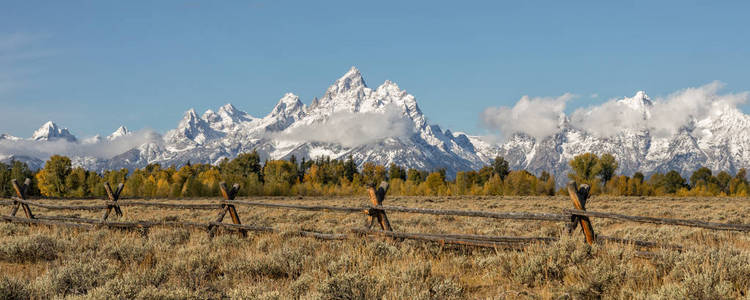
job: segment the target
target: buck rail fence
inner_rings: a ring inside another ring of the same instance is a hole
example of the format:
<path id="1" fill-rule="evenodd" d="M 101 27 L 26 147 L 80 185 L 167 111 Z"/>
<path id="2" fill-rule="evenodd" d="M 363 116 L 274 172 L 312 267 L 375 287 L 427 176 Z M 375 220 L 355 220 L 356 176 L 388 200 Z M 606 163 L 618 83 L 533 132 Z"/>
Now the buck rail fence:
<path id="1" fill-rule="evenodd" d="M 199 228 L 206 230 L 210 236 L 214 236 L 218 228 L 246 235 L 248 231 L 265 232 L 280 232 L 273 227 L 242 224 L 236 206 L 242 206 L 362 214 L 367 215 L 367 224 L 362 228 L 354 228 L 345 233 L 328 233 L 300 230 L 287 233 L 327 240 L 340 240 L 361 236 L 375 237 L 382 236 L 398 239 L 408 239 L 457 245 L 480 247 L 519 249 L 530 243 L 547 243 L 559 239 L 555 237 L 494 236 L 484 235 L 412 233 L 394 231 L 391 225 L 386 212 L 394 212 L 449 216 L 459 216 L 514 220 L 564 222 L 570 235 L 580 225 L 586 242 L 592 244 L 604 241 L 628 244 L 645 248 L 667 248 L 681 250 L 681 246 L 644 241 L 623 239 L 595 234 L 591 218 L 607 218 L 625 221 L 669 225 L 696 227 L 705 229 L 750 232 L 750 224 L 730 224 L 706 222 L 693 220 L 632 216 L 605 212 L 587 211 L 586 206 L 590 188 L 585 184 L 579 186 L 574 182 L 570 182 L 567 187 L 574 209 L 563 209 L 562 213 L 504 212 L 432 209 L 383 205 L 388 188 L 388 182 L 367 188 L 371 205 L 359 207 L 290 204 L 234 200 L 241 186 L 235 184 L 230 188 L 223 182 L 219 184 L 222 199 L 215 203 L 164 203 L 145 201 L 118 201 L 125 184 L 120 183 L 114 191 L 107 182 L 103 184 L 109 198 L 101 205 L 53 205 L 27 199 L 26 195 L 31 181 L 27 178 L 23 185 L 19 185 L 15 179 L 11 181 L 16 194 L 10 201 L 0 201 L 0 206 L 13 206 L 9 215 L 0 215 L 0 219 L 7 222 L 60 226 L 82 229 L 101 227 L 145 230 L 157 226 L 175 226 Z M 217 210 L 217 217 L 213 222 L 203 223 L 179 221 L 111 221 L 109 217 L 113 210 L 117 218 L 123 215 L 121 207 L 138 206 L 166 209 Z M 104 211 L 101 219 L 59 216 L 45 216 L 32 214 L 32 206 L 51 210 L 69 210 Z M 16 217 L 19 208 L 24 211 L 25 217 Z M 232 223 L 222 222 L 228 212 Z M 642 256 L 652 256 L 652 252 L 637 252 Z"/>

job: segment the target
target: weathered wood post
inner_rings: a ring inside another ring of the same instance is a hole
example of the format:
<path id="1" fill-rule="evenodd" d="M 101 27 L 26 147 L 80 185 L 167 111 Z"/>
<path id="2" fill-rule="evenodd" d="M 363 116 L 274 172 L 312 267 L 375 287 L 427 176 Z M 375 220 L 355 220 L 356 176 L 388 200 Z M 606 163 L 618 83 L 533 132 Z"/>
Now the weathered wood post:
<path id="1" fill-rule="evenodd" d="M 392 231 L 392 229 L 386 214 L 384 210 L 376 208 L 371 208 L 367 210 L 368 218 L 368 229 L 372 227 L 376 221 L 380 224 L 381 229 L 387 231 Z M 383 181 L 377 189 L 374 186 L 370 186 L 368 189 L 370 199 L 373 206 L 382 206 L 382 204 L 389 186 L 387 182 Z"/>
<path id="2" fill-rule="evenodd" d="M 120 183 L 115 191 L 113 192 L 108 182 L 104 182 L 104 187 L 106 192 L 109 200 L 107 203 L 107 207 L 104 214 L 102 218 L 103 221 L 106 221 L 112 209 L 114 209 L 117 216 L 120 217 L 123 215 L 119 205 L 117 202 L 124 187 L 124 183 Z"/>
<path id="3" fill-rule="evenodd" d="M 11 212 L 11 216 L 15 216 L 19 207 L 20 205 L 23 209 L 27 218 L 34 219 L 34 216 L 28 204 L 18 201 L 18 199 L 25 201 L 26 199 L 26 194 L 29 190 L 31 182 L 31 178 L 27 178 L 24 182 L 23 187 L 20 187 L 16 179 L 11 180 L 12 185 L 16 193 L 18 198 L 14 199 L 14 204 L 13 208 Z"/>
<path id="4" fill-rule="evenodd" d="M 579 188 L 574 180 L 568 183 L 568 189 L 570 197 L 576 209 L 585 211 L 585 207 L 588 196 L 589 196 L 590 186 L 586 184 L 582 184 Z M 577 226 L 580 222 L 587 244 L 594 244 L 596 240 L 595 234 L 590 220 L 587 216 L 573 215 L 571 217 L 571 221 L 568 232 L 571 233 Z"/>
<path id="5" fill-rule="evenodd" d="M 234 184 L 230 190 L 228 190 L 225 182 L 220 182 L 219 187 L 220 187 L 220 191 L 225 200 L 222 201 L 220 211 L 215 222 L 213 223 L 221 223 L 228 211 L 230 215 L 234 224 L 241 225 L 241 221 L 234 205 L 225 201 L 229 201 L 234 200 L 239 190 L 240 186 L 239 184 Z M 214 236 L 216 229 L 216 225 L 209 225 L 209 235 Z M 239 229 L 242 236 L 247 236 L 247 231 L 243 229 Z"/>

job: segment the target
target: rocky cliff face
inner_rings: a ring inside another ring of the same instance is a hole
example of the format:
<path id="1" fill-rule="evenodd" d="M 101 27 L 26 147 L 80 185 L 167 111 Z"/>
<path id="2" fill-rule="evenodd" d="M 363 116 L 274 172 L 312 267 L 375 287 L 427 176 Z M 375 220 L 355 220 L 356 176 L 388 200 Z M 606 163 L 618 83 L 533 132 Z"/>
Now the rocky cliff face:
<path id="1" fill-rule="evenodd" d="M 619 172 L 629 175 L 637 171 L 649 173 L 677 170 L 686 175 L 701 166 L 734 172 L 740 168 L 750 166 L 750 135 L 743 134 L 750 129 L 750 118 L 732 106 L 722 107 L 699 119 L 695 118 L 675 133 L 667 136 L 654 136 L 647 127 L 629 126 L 609 135 L 586 131 L 574 125 L 578 121 L 567 117 L 561 118 L 558 133 L 539 139 L 520 133 L 512 135 L 499 145 L 478 137 L 457 133 L 428 124 L 414 96 L 401 89 L 395 82 L 387 81 L 373 89 L 367 86 L 359 70 L 353 67 L 327 89 L 322 97 L 313 99 L 310 105 L 305 105 L 295 94 L 285 94 L 269 114 L 263 117 L 254 117 L 230 104 L 206 112 L 199 116 L 193 108 L 187 111 L 177 127 L 157 139 L 151 139 L 110 157 L 73 156 L 73 163 L 94 170 L 143 167 L 150 163 L 182 165 L 188 162 L 217 164 L 222 158 L 232 158 L 241 153 L 257 150 L 264 159 L 284 159 L 292 157 L 313 159 L 324 155 L 334 159 L 345 159 L 351 156 L 360 166 L 367 161 L 385 165 L 395 163 L 405 167 L 431 170 L 444 167 L 450 175 L 462 170 L 477 169 L 488 164 L 498 155 L 506 158 L 513 169 L 525 169 L 537 174 L 546 171 L 553 173 L 559 182 L 564 182 L 569 168 L 567 162 L 576 155 L 587 152 L 614 154 L 620 164 Z M 68 130 L 48 121 L 28 140 L 5 135 L 0 136 L 0 143 L 59 141 L 82 144 Z M 638 92 L 632 97 L 619 100 L 613 104 L 619 113 L 648 121 L 654 113 L 654 102 L 643 92 Z M 24 159 L 38 167 L 42 158 L 18 153 L 0 153 L 0 159 Z M 123 126 L 105 139 L 100 138 L 93 142 L 111 142 L 132 134 Z M 585 113 L 575 117 L 587 118 Z"/>
<path id="2" fill-rule="evenodd" d="M 750 166 L 750 136 L 744 133 L 750 131 L 750 117 L 731 105 L 719 105 L 712 113 L 701 119 L 693 119 L 675 133 L 667 136 L 655 136 L 646 128 L 639 129 L 637 125 L 622 128 L 615 134 L 604 137 L 585 131 L 572 125 L 567 117 L 560 125 L 560 130 L 552 136 L 538 140 L 523 134 L 515 134 L 503 144 L 495 145 L 486 145 L 482 150 L 487 158 L 496 155 L 504 156 L 515 169 L 525 169 L 537 174 L 543 171 L 552 171 L 560 183 L 564 182 L 569 169 L 567 162 L 576 155 L 587 152 L 599 154 L 612 153 L 621 165 L 617 172 L 627 175 L 640 171 L 646 174 L 676 170 L 684 176 L 688 176 L 695 170 L 703 166 L 716 170 L 725 170 L 731 172 Z M 638 92 L 634 97 L 618 100 L 617 104 L 624 114 L 637 114 L 647 121 L 653 113 L 653 103 L 644 92 Z M 483 143 L 479 138 L 471 137 L 475 144 Z"/>
<path id="3" fill-rule="evenodd" d="M 357 68 L 352 68 L 329 87 L 320 99 L 314 99 L 310 106 L 304 105 L 297 95 L 289 93 L 283 96 L 269 114 L 261 118 L 253 117 L 229 104 L 222 107 L 216 112 L 209 110 L 199 117 L 195 110 L 189 110 L 175 129 L 165 133 L 163 145 L 151 144 L 141 146 L 107 160 L 107 167 L 141 167 L 146 163 L 181 164 L 188 162 L 217 163 L 224 158 L 232 158 L 240 153 L 256 150 L 265 158 L 276 159 L 288 158 L 293 155 L 312 159 L 326 155 L 334 159 L 344 159 L 350 156 L 360 165 L 368 161 L 381 164 L 395 163 L 409 167 L 424 169 L 446 168 L 449 173 L 483 166 L 486 160 L 478 155 L 468 137 L 462 134 L 455 135 L 435 125 L 428 125 L 414 97 L 398 87 L 394 82 L 387 81 L 375 89 L 369 89 Z"/>

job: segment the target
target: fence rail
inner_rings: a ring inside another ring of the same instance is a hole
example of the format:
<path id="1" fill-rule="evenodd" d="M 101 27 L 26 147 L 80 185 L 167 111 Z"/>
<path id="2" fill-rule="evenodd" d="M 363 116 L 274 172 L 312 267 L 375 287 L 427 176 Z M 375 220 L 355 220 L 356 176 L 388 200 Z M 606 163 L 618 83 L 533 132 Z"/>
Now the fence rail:
<path id="1" fill-rule="evenodd" d="M 44 219 L 36 219 L 24 218 L 12 216 L 0 215 L 0 217 L 3 221 L 10 222 L 29 224 L 53 225 L 76 228 L 87 228 L 90 226 L 80 224 L 72 223 L 64 223 L 46 220 Z"/>
<path id="2" fill-rule="evenodd" d="M 239 232 L 244 235 L 247 231 L 262 232 L 279 232 L 327 240 L 341 240 L 359 236 L 382 236 L 398 239 L 408 239 L 458 245 L 480 247 L 522 249 L 528 243 L 547 243 L 557 241 L 558 237 L 491 236 L 487 235 L 416 233 L 396 232 L 392 229 L 386 213 L 391 212 L 488 218 L 495 219 L 566 222 L 570 234 L 580 224 L 587 242 L 591 244 L 604 241 L 635 245 L 639 247 L 654 248 L 682 249 L 681 246 L 595 235 L 590 217 L 615 219 L 619 220 L 666 225 L 688 226 L 714 230 L 726 230 L 750 232 L 750 224 L 732 224 L 716 223 L 693 220 L 632 216 L 605 212 L 587 211 L 585 207 L 589 190 L 587 185 L 577 186 L 573 181 L 567 186 L 573 205 L 576 209 L 563 209 L 561 214 L 525 212 L 499 212 L 406 207 L 382 205 L 389 185 L 384 182 L 378 187 L 370 187 L 368 191 L 371 204 L 358 207 L 319 205 L 310 205 L 234 200 L 240 186 L 236 184 L 229 189 L 223 181 L 219 186 L 223 199 L 215 203 L 169 203 L 127 200 L 118 201 L 124 185 L 120 183 L 116 189 L 112 189 L 108 183 L 104 184 L 108 199 L 101 205 L 61 205 L 42 203 L 26 199 L 26 192 L 31 181 L 27 179 L 22 187 L 14 179 L 12 183 L 17 194 L 8 201 L 0 201 L 0 206 L 13 206 L 10 215 L 0 215 L 0 219 L 6 222 L 55 226 L 62 226 L 84 230 L 93 228 L 146 229 L 159 226 L 173 226 L 206 229 L 212 237 L 217 228 Z M 235 206 L 244 206 L 315 211 L 363 214 L 368 216 L 368 227 L 351 229 L 346 233 L 327 233 L 301 230 L 293 231 L 284 231 L 271 227 L 242 224 Z M 179 221 L 108 221 L 109 213 L 114 210 L 117 216 L 122 216 L 121 207 L 148 207 L 165 209 L 218 210 L 216 221 L 204 223 Z M 31 207 L 49 210 L 77 210 L 92 211 L 105 210 L 101 219 L 97 219 L 63 216 L 53 216 L 33 215 Z M 26 218 L 14 216 L 19 208 L 23 208 Z M 221 222 L 228 212 L 233 223 Z M 648 252 L 637 252 L 641 256 L 650 256 Z M 380 230 L 371 228 L 376 224 L 380 224 Z"/>
<path id="3" fill-rule="evenodd" d="M 446 215 L 461 216 L 478 217 L 500 219 L 523 220 L 556 221 L 566 221 L 570 220 L 570 215 L 555 214 L 549 213 L 512 212 L 493 212 L 479 211 L 457 210 L 444 210 L 438 209 L 416 208 L 393 206 L 371 206 L 371 208 L 379 209 L 387 211 L 392 211 L 408 213 L 439 215 Z"/>
<path id="4" fill-rule="evenodd" d="M 25 204 L 32 207 L 38 207 L 47 209 L 52 210 L 85 210 L 94 211 L 106 209 L 108 208 L 108 205 L 56 205 L 46 204 L 28 200 L 23 199 L 16 197 L 11 197 L 12 200 L 18 203 Z"/>
<path id="5" fill-rule="evenodd" d="M 715 230 L 740 231 L 750 232 L 750 224 L 740 224 L 718 223 L 700 221 L 696 220 L 678 219 L 637 216 L 632 216 L 613 213 L 590 211 L 567 209 L 562 210 L 571 215 L 576 215 L 614 219 L 634 222 L 681 226 L 696 227 Z"/>
<path id="6" fill-rule="evenodd" d="M 282 208 L 303 210 L 314 211 L 331 211 L 353 213 L 364 213 L 362 212 L 368 208 L 366 207 L 362 207 L 358 208 L 352 207 L 328 206 L 324 205 L 307 205 L 285 204 L 276 203 L 258 202 L 246 201 L 233 200 L 229 201 L 222 201 L 221 204 L 226 204 L 242 206 L 254 206 L 270 208 Z"/>
<path id="7" fill-rule="evenodd" d="M 221 208 L 221 204 L 190 204 L 168 203 L 149 202 L 141 201 L 119 201 L 118 203 L 120 207 L 127 206 L 131 206 L 135 207 L 139 206 L 148 207 L 152 207 L 170 209 L 178 209 L 201 210 L 213 210 Z"/>

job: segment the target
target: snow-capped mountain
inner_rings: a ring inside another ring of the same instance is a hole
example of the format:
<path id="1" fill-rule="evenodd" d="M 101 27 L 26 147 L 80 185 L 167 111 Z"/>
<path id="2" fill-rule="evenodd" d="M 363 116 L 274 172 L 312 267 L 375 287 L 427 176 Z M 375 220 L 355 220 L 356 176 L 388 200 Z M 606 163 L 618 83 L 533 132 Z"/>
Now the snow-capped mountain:
<path id="1" fill-rule="evenodd" d="M 131 132 L 124 126 L 120 126 L 111 134 L 105 138 L 109 141 L 115 140 L 115 139 L 126 136 L 131 134 Z"/>
<path id="2" fill-rule="evenodd" d="M 4 155 L 0 154 L 0 162 L 7 165 L 11 165 L 13 161 L 19 161 L 27 164 L 30 169 L 35 170 L 41 169 L 44 165 L 44 161 L 38 158 L 34 157 L 18 155 Z"/>
<path id="3" fill-rule="evenodd" d="M 396 163 L 404 166 L 426 169 L 446 168 L 449 173 L 483 166 L 486 162 L 476 152 L 468 138 L 464 134 L 455 135 L 435 125 L 428 125 L 414 97 L 401 89 L 393 82 L 387 81 L 375 89 L 369 89 L 357 68 L 352 68 L 329 87 L 320 99 L 314 99 L 309 107 L 303 104 L 299 97 L 291 93 L 285 94 L 269 114 L 261 118 L 256 118 L 228 104 L 215 111 L 209 110 L 200 116 L 192 109 L 187 111 L 177 127 L 165 134 L 163 146 L 153 143 L 145 144 L 108 160 L 108 167 L 141 167 L 148 163 L 174 164 L 197 163 L 217 163 L 224 158 L 231 158 L 241 153 L 257 150 L 263 158 L 284 159 L 293 156 L 313 159 L 324 155 L 334 159 L 344 159 L 352 156 L 357 163 L 372 162 L 380 164 Z M 344 138 L 356 140 L 363 138 L 368 142 L 337 142 L 338 133 L 331 133 L 332 138 L 322 137 L 323 133 L 352 131 L 353 138 L 343 133 Z M 357 119 L 361 117 L 374 120 L 366 126 L 353 124 L 348 129 L 345 122 L 338 126 L 341 118 Z M 389 121 L 404 122 L 403 126 L 389 133 Z M 374 131 L 380 131 L 379 126 L 387 129 L 370 141 L 365 138 Z M 307 133 L 300 138 L 298 132 Z M 363 136 L 355 136 L 361 132 Z"/>
<path id="4" fill-rule="evenodd" d="M 50 120 L 41 126 L 30 138 L 26 139 L 0 133 L 0 162 L 8 164 L 15 160 L 23 162 L 33 169 L 38 169 L 44 166 L 45 160 L 53 154 L 59 154 L 69 156 L 74 166 L 80 166 L 88 169 L 100 171 L 106 169 L 108 159 L 101 156 L 121 148 L 129 146 L 133 142 L 126 142 L 122 143 L 114 141 L 122 137 L 132 135 L 125 126 L 121 126 L 105 139 L 98 135 L 86 138 L 79 139 L 66 128 L 62 128 Z"/>
<path id="5" fill-rule="evenodd" d="M 111 157 L 71 157 L 73 164 L 96 170 L 143 167 L 150 163 L 179 166 L 189 162 L 218 164 L 222 159 L 257 150 L 263 159 L 286 159 L 292 156 L 311 159 L 327 156 L 333 159 L 345 159 L 350 156 L 360 165 L 369 162 L 385 165 L 393 163 L 409 168 L 429 170 L 444 168 L 450 176 L 461 170 L 478 169 L 490 163 L 497 156 L 503 156 L 514 169 L 525 169 L 536 174 L 547 171 L 555 175 L 559 183 L 565 182 L 569 159 L 584 152 L 613 153 L 620 165 L 618 172 L 628 175 L 640 171 L 647 174 L 677 170 L 686 176 L 701 166 L 734 172 L 743 167 L 750 167 L 750 135 L 740 134 L 750 130 L 750 117 L 731 105 L 718 106 L 709 114 L 692 120 L 673 134 L 666 136 L 652 133 L 646 125 L 655 113 L 653 100 L 644 92 L 612 102 L 612 109 L 620 120 L 636 120 L 612 134 L 586 131 L 578 124 L 596 112 L 591 111 L 561 118 L 558 131 L 550 136 L 538 139 L 522 133 L 513 134 L 502 143 L 494 143 L 484 138 L 446 130 L 428 123 L 415 97 L 388 80 L 375 88 L 368 87 L 359 70 L 353 67 L 329 87 L 320 98 L 314 98 L 307 106 L 293 93 L 286 93 L 266 116 L 254 117 L 230 104 L 199 114 L 193 109 L 188 110 L 175 128 L 156 138 L 150 138 Z M 40 141 L 61 139 L 82 145 L 68 130 L 48 122 L 28 140 L 0 134 L 0 144 L 35 140 Z M 104 139 L 98 138 L 94 143 L 111 144 L 122 138 L 133 134 L 123 126 Z M 19 153 L 3 153 L 0 147 L 0 159 L 26 158 L 36 166 L 44 157 L 33 158 Z"/>
<path id="6" fill-rule="evenodd" d="M 18 141 L 23 139 L 19 137 L 18 137 L 3 133 L 4 134 L 0 134 L 0 140 L 13 141 Z"/>
<path id="7" fill-rule="evenodd" d="M 33 140 L 40 141 L 65 140 L 72 142 L 77 141 L 76 137 L 70 133 L 70 131 L 66 128 L 61 128 L 57 126 L 54 122 L 50 121 L 44 124 L 38 129 L 34 132 L 31 138 Z"/>
<path id="8" fill-rule="evenodd" d="M 470 137 L 473 143 L 484 153 L 485 158 L 503 156 L 514 169 L 525 169 L 536 174 L 546 171 L 554 173 L 559 184 L 567 180 L 566 174 L 570 170 L 568 163 L 575 155 L 588 152 L 599 154 L 609 153 L 615 156 L 619 164 L 618 173 L 630 175 L 636 172 L 642 172 L 647 175 L 657 172 L 667 172 L 674 169 L 687 178 L 694 170 L 704 166 L 714 170 L 723 170 L 733 173 L 742 168 L 750 167 L 750 136 L 741 133 L 750 131 L 750 117 L 733 106 L 716 103 L 711 114 L 702 119 L 692 119 L 688 126 L 684 126 L 675 133 L 667 136 L 653 136 L 647 127 L 636 124 L 621 128 L 616 134 L 604 137 L 593 134 L 575 126 L 566 118 L 561 122 L 559 131 L 552 136 L 539 140 L 521 133 L 514 134 L 505 143 L 496 145 L 489 144 L 476 137 Z M 640 91 L 633 97 L 615 101 L 617 111 L 621 114 L 633 114 L 641 116 L 644 125 L 650 120 L 654 105 L 652 101 L 644 92 Z"/>

